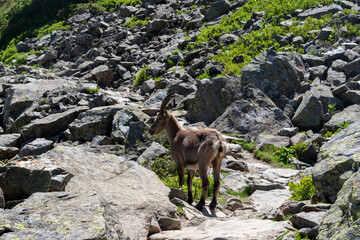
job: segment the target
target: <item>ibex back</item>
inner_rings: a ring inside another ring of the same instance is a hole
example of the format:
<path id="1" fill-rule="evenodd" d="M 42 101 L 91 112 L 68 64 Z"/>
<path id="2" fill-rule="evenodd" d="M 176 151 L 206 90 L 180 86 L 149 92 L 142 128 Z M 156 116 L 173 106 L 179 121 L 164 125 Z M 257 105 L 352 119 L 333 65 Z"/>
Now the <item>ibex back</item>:
<path id="1" fill-rule="evenodd" d="M 175 93 L 171 93 L 163 100 L 160 111 L 156 117 L 155 121 L 149 130 L 150 134 L 157 134 L 164 130 L 166 131 L 171 148 L 172 157 L 175 162 L 177 171 L 179 178 L 179 183 L 181 187 L 184 183 L 185 168 L 188 168 L 188 177 L 187 181 L 188 187 L 188 201 L 191 205 L 193 201 L 192 188 L 192 181 L 196 171 L 199 170 L 200 177 L 202 181 L 202 192 L 200 201 L 195 207 L 201 211 L 205 203 L 208 191 L 209 183 L 207 172 L 208 167 L 212 165 L 213 169 L 214 183 L 214 189 L 213 198 L 210 207 L 215 208 L 217 201 L 217 196 L 220 185 L 220 178 L 221 162 L 227 151 L 225 140 L 217 130 L 213 129 L 189 130 L 182 127 L 173 114 L 166 110 L 166 106 L 174 94 Z"/>

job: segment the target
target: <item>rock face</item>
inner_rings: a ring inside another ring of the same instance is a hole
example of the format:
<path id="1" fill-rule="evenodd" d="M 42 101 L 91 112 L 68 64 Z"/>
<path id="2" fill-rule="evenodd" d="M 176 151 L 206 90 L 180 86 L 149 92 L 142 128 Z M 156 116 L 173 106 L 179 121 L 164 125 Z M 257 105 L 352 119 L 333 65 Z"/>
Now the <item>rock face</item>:
<path id="1" fill-rule="evenodd" d="M 228 107 L 224 113 L 210 126 L 224 133 L 241 134 L 248 134 L 255 138 L 261 133 L 265 132 L 275 134 L 279 130 L 286 127 L 291 127 L 291 121 L 262 91 L 251 85 L 247 85 L 242 91 L 242 100 L 236 101 Z"/>
<path id="2" fill-rule="evenodd" d="M 195 97 L 192 101 L 189 107 L 188 112 L 186 117 L 191 121 L 195 122 L 202 121 L 207 124 L 211 123 L 222 114 L 223 114 L 227 107 L 233 102 L 240 99 L 240 95 L 241 85 L 240 79 L 233 77 L 220 77 L 212 80 L 206 79 L 201 80 L 198 87 Z"/>
<path id="3" fill-rule="evenodd" d="M 127 161 L 123 158 L 108 154 L 99 154 L 90 152 L 86 149 L 70 147 L 59 146 L 40 157 L 53 159 L 64 168 L 75 175 L 67 186 L 67 191 L 70 193 L 96 192 L 97 198 L 104 204 L 110 206 L 113 210 L 113 215 L 123 225 L 124 234 L 131 239 L 146 239 L 150 228 L 150 222 L 154 215 L 168 217 L 176 211 L 176 207 L 169 201 L 168 195 L 170 191 L 158 178 L 154 173 L 140 166 L 136 162 Z M 111 222 L 109 224 L 115 224 L 117 222 Z"/>
<path id="4" fill-rule="evenodd" d="M 359 138 L 360 130 L 360 121 L 356 121 L 335 136 L 329 141 L 321 147 L 318 162 L 314 167 L 313 176 L 314 184 L 318 191 L 325 195 L 332 203 L 336 201 L 338 192 L 341 190 L 344 183 L 347 179 L 357 171 L 360 161 L 360 142 Z"/>
<path id="5" fill-rule="evenodd" d="M 349 122 L 351 123 L 360 119 L 360 105 L 351 105 L 340 112 L 333 115 L 329 121 L 324 124 L 324 128 L 329 130 L 331 129 L 338 128 L 338 126 L 344 122 Z"/>
<path id="6" fill-rule="evenodd" d="M 295 92 L 299 92 L 301 87 L 300 83 L 304 77 L 305 67 L 300 57 L 294 53 L 289 54 L 285 53 L 277 53 L 273 51 L 269 51 L 269 52 L 261 54 L 252 61 L 242 70 L 241 80 L 247 82 L 251 83 L 264 92 L 279 108 L 283 108 L 286 103 L 281 100 L 280 96 L 290 97 Z"/>
<path id="7" fill-rule="evenodd" d="M 330 209 L 326 214 L 319 229 L 319 234 L 317 239 L 321 240 L 332 239 L 357 239 L 359 236 L 360 222 L 359 224 L 358 218 L 360 211 L 359 207 L 360 203 L 360 174 L 359 170 L 350 176 L 343 185 L 341 190 L 337 193 L 337 199 Z"/>

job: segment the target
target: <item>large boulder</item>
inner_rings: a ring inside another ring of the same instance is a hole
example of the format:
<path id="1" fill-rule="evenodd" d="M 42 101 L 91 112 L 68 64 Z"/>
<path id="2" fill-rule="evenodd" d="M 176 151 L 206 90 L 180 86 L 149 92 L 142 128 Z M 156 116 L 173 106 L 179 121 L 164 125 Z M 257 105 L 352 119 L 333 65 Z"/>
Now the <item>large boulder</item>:
<path id="1" fill-rule="evenodd" d="M 76 117 L 82 112 L 86 111 L 88 109 L 87 105 L 82 107 L 76 107 L 72 109 L 65 112 L 53 114 L 47 116 L 43 118 L 34 120 L 29 124 L 23 127 L 20 132 L 24 140 L 26 140 L 44 137 L 50 137 L 58 134 L 66 130 L 71 122 L 73 122 Z"/>
<path id="2" fill-rule="evenodd" d="M 348 178 L 337 195 L 337 199 L 326 214 L 319 229 L 318 240 L 337 239 L 358 239 L 359 237 L 360 222 L 358 219 L 360 212 L 360 172 L 359 170 Z"/>
<path id="3" fill-rule="evenodd" d="M 208 79 L 204 79 L 199 82 L 198 89 L 193 100 L 190 105 L 186 116 L 189 121 L 196 122 L 205 122 L 206 124 L 210 124 L 215 120 L 221 115 L 222 115 L 228 106 L 235 101 L 241 99 L 240 95 L 241 89 L 241 80 L 237 77 L 221 77 L 210 80 Z"/>
<path id="4" fill-rule="evenodd" d="M 291 121 L 264 93 L 249 83 L 242 91 L 242 97 L 243 99 L 236 101 L 228 107 L 224 113 L 211 124 L 211 127 L 215 128 L 224 133 L 239 134 L 248 134 L 252 137 L 255 138 L 261 133 L 265 132 L 271 134 L 276 134 L 280 129 L 292 126 Z"/>
<path id="5" fill-rule="evenodd" d="M 279 53 L 270 50 L 266 53 L 261 54 L 253 60 L 245 67 L 242 70 L 241 80 L 251 83 L 264 92 L 278 107 L 283 108 L 287 102 L 283 101 L 281 97 L 283 95 L 289 98 L 296 92 L 301 92 L 301 82 L 304 78 L 305 68 L 300 56 L 295 53 Z"/>
<path id="6" fill-rule="evenodd" d="M 21 137 L 21 135 L 19 134 L 2 134 L 4 135 L 0 135 L 0 146 L 5 147 L 16 147 Z"/>
<path id="7" fill-rule="evenodd" d="M 48 192 L 50 184 L 51 179 L 51 175 L 49 171 L 38 170 L 34 170 L 26 168 L 14 166 L 8 167 L 0 167 L 0 188 L 3 190 L 5 199 L 6 201 L 23 199 L 28 197 L 32 194 L 36 192 Z"/>
<path id="8" fill-rule="evenodd" d="M 110 136 L 112 125 L 111 126 L 112 120 L 117 111 L 122 109 L 123 105 L 115 105 L 111 106 L 97 107 L 86 111 L 79 114 L 78 118 L 69 125 L 69 127 L 71 134 L 71 139 L 75 141 L 88 141 L 92 140 L 95 136 L 99 135 L 103 135 Z"/>
<path id="9" fill-rule="evenodd" d="M 58 163 L 62 167 L 75 175 L 65 189 L 70 193 L 84 193 L 89 192 L 95 194 L 96 198 L 100 200 L 104 206 L 109 205 L 113 210 L 113 215 L 123 227 L 124 233 L 131 239 L 145 239 L 148 237 L 151 221 L 155 215 L 157 218 L 174 216 L 177 207 L 170 202 L 168 196 L 170 191 L 153 172 L 142 167 L 135 162 L 126 160 L 125 158 L 105 153 L 95 153 L 86 148 L 75 147 L 58 146 L 40 157 L 47 159 L 52 159 Z M 97 213 L 95 210 L 90 216 Z M 74 234 L 73 230 L 68 231 Z"/>
<path id="10" fill-rule="evenodd" d="M 147 125 L 146 124 L 150 117 L 144 113 L 135 106 L 125 106 L 122 110 L 117 112 L 114 117 L 112 123 L 112 127 L 111 136 L 114 141 L 121 143 L 125 142 L 134 145 L 137 140 L 143 140 L 143 134 L 145 131 Z"/>
<path id="11" fill-rule="evenodd" d="M 360 121 L 356 121 L 336 135 L 332 139 L 322 146 L 318 158 L 318 163 L 314 166 L 313 175 L 314 184 L 317 190 L 323 194 L 330 202 L 335 202 L 338 193 L 341 189 L 345 181 L 351 177 L 358 169 L 360 161 L 360 141 L 359 137 L 360 131 Z"/>
<path id="12" fill-rule="evenodd" d="M 298 15 L 298 17 L 302 20 L 304 20 L 309 17 L 316 18 L 320 18 L 325 15 L 328 14 L 334 14 L 338 12 L 343 10 L 343 9 L 340 5 L 334 4 L 333 4 L 326 6 L 322 6 L 308 9 Z"/>
<path id="13" fill-rule="evenodd" d="M 38 138 L 33 141 L 28 143 L 22 147 L 19 153 L 19 157 L 29 156 L 38 155 L 44 153 L 52 148 L 54 144 L 54 142 L 50 140 L 48 140 L 44 138 Z"/>
<path id="14" fill-rule="evenodd" d="M 320 130 L 322 126 L 323 115 L 328 112 L 328 108 L 329 104 L 334 105 L 336 101 L 329 87 L 322 85 L 314 87 L 305 93 L 303 99 L 298 108 L 292 120 L 293 124 L 298 128 L 306 130 L 311 129 Z"/>
<path id="15" fill-rule="evenodd" d="M 16 124 L 16 121 L 19 116 L 32 107 L 33 103 L 43 101 L 44 97 L 43 96 L 45 92 L 58 91 L 71 92 L 77 89 L 75 82 L 69 81 L 65 81 L 62 79 L 48 80 L 44 80 L 32 79 L 28 78 L 28 83 L 24 84 L 15 84 L 10 87 L 7 92 L 4 106 L 3 111 L 3 127 L 7 133 L 12 133 L 22 126 L 28 124 L 33 118 L 27 118 L 27 120 L 18 125 L 16 129 L 11 129 L 12 125 Z"/>
<path id="16" fill-rule="evenodd" d="M 29 199 L 10 210 L 4 210 L 0 216 L 0 229 L 6 226 L 7 231 L 2 235 L 2 239 L 6 240 L 15 239 L 37 239 L 41 240 L 50 239 L 127 239 L 122 227 L 115 215 L 113 210 L 109 204 L 104 204 L 99 198 L 98 194 L 93 192 L 87 193 L 64 193 L 54 192 L 52 193 L 34 193 Z"/>
<path id="17" fill-rule="evenodd" d="M 206 20 L 209 21 L 210 21 L 222 15 L 227 13 L 230 9 L 231 6 L 230 5 L 228 2 L 223 0 L 224 1 L 218 1 L 214 3 L 212 3 L 209 9 L 206 14 Z"/>

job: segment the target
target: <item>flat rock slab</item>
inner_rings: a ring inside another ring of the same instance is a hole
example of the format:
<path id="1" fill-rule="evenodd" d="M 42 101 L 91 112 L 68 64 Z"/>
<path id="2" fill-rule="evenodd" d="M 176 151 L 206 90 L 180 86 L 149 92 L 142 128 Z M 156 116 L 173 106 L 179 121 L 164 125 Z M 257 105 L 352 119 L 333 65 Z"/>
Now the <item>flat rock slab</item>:
<path id="1" fill-rule="evenodd" d="M 286 222 L 278 222 L 267 220 L 254 219 L 242 220 L 235 218 L 230 218 L 225 220 L 217 219 L 208 219 L 200 225 L 195 227 L 189 227 L 179 231 L 169 231 L 163 232 L 150 236 L 150 239 L 154 240 L 173 239 L 190 239 L 194 240 L 217 239 L 234 239 L 251 240 L 249 239 L 266 240 L 275 239 L 282 234 L 293 228 Z"/>
<path id="2" fill-rule="evenodd" d="M 278 183 L 282 183 L 286 184 L 299 174 L 299 172 L 300 171 L 291 169 L 283 168 L 271 168 L 269 169 L 268 169 L 263 172 L 263 176 L 264 178 Z"/>
<path id="3" fill-rule="evenodd" d="M 170 189 L 166 187 L 156 175 L 152 172 L 131 161 L 126 161 L 124 158 L 109 154 L 91 152 L 86 148 L 76 147 L 59 146 L 40 156 L 41 157 L 53 159 L 63 168 L 74 174 L 73 178 L 68 184 L 66 190 L 69 192 L 97 192 L 98 196 L 104 204 L 109 204 L 114 209 L 114 213 L 123 227 L 125 234 L 132 239 L 146 239 L 150 228 L 151 220 L 154 216 L 161 217 L 169 217 L 176 212 L 176 206 L 170 202 L 168 196 Z M 117 223 L 108 223 L 112 225 Z"/>
<path id="4" fill-rule="evenodd" d="M 74 194 L 54 192 L 52 193 L 35 193 L 24 202 L 12 209 L 3 211 L 0 216 L 0 228 L 3 227 L 11 231 L 2 235 L 1 239 L 7 240 L 14 239 L 36 239 L 40 240 L 51 239 L 106 239 L 106 230 L 105 209 L 101 204 L 96 194 Z"/>
<path id="5" fill-rule="evenodd" d="M 256 190 L 250 197 L 254 207 L 257 211 L 266 211 L 276 209 L 278 208 L 286 201 L 291 197 L 291 192 L 287 189 L 276 189 L 268 191 Z"/>
<path id="6" fill-rule="evenodd" d="M 325 214 L 325 212 L 302 212 L 292 216 L 290 220 L 294 227 L 298 229 L 305 228 L 312 228 L 318 226 L 321 222 Z"/>

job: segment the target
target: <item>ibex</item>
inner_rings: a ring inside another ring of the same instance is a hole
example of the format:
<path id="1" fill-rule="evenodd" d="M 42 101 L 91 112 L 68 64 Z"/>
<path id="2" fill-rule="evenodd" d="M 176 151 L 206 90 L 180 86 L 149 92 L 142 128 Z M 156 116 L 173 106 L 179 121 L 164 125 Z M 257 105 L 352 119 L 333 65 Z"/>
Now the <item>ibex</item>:
<path id="1" fill-rule="evenodd" d="M 166 96 L 161 105 L 160 110 L 156 117 L 155 121 L 149 130 L 149 133 L 153 135 L 165 130 L 170 144 L 172 157 L 175 162 L 177 171 L 179 178 L 179 183 L 181 187 L 184 183 L 185 168 L 188 168 L 188 177 L 187 181 L 188 187 L 188 201 L 191 205 L 193 201 L 192 188 L 192 181 L 196 171 L 198 169 L 202 182 L 202 189 L 201 198 L 196 208 L 200 210 L 204 207 L 209 185 L 207 170 L 211 164 L 213 168 L 214 188 L 213 197 L 209 208 L 215 208 L 217 203 L 217 196 L 220 185 L 220 178 L 221 162 L 227 151 L 225 140 L 217 130 L 213 129 L 189 130 L 182 127 L 173 114 L 166 110 L 166 106 L 175 93 L 171 93 Z"/>

